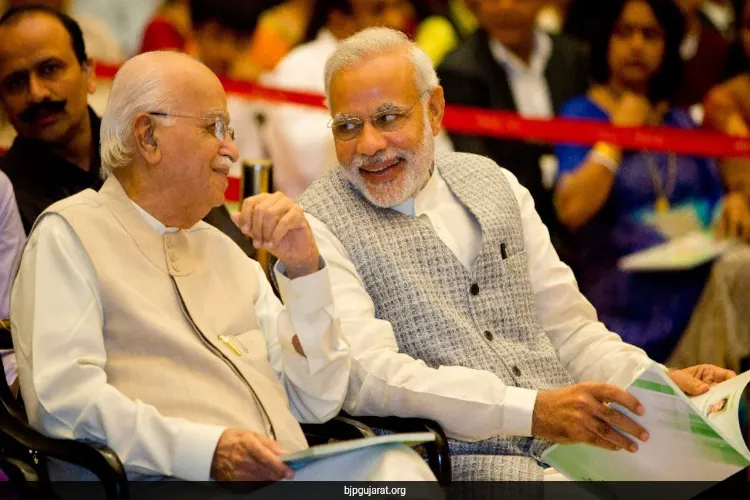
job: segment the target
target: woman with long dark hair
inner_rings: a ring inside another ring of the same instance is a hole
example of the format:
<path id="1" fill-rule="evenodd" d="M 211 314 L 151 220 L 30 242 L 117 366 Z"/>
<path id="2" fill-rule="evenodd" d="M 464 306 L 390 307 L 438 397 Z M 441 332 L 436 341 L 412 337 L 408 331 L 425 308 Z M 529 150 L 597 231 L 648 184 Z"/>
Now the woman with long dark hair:
<path id="1" fill-rule="evenodd" d="M 679 271 L 655 273 L 628 273 L 617 268 L 622 257 L 666 241 L 664 220 L 678 213 L 707 228 L 724 201 L 724 216 L 732 220 L 748 216 L 747 205 L 740 196 L 724 200 L 723 188 L 715 160 L 667 153 L 624 150 L 615 144 L 599 142 L 592 148 L 561 144 L 556 150 L 561 177 L 556 192 L 556 205 L 561 221 L 575 233 L 579 246 L 576 264 L 580 288 L 597 309 L 603 322 L 627 341 L 644 348 L 653 359 L 666 361 L 690 323 L 711 271 L 710 265 Z M 592 46 L 592 67 L 595 83 L 586 95 L 571 100 L 563 107 L 562 116 L 606 121 L 619 126 L 663 125 L 688 129 L 696 127 L 687 112 L 671 105 L 682 80 L 683 70 L 680 47 L 684 34 L 684 23 L 681 12 L 672 0 L 610 0 L 598 40 Z M 724 358 L 715 361 L 726 365 Z"/>

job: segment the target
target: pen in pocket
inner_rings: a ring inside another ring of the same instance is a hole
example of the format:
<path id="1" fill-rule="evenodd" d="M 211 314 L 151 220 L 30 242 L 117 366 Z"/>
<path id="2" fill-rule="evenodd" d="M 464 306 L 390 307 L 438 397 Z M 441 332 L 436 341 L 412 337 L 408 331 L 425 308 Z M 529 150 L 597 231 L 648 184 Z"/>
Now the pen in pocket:
<path id="1" fill-rule="evenodd" d="M 501 255 L 502 259 L 504 260 L 508 258 L 508 254 L 506 245 L 505 243 L 501 243 L 500 247 Z"/>

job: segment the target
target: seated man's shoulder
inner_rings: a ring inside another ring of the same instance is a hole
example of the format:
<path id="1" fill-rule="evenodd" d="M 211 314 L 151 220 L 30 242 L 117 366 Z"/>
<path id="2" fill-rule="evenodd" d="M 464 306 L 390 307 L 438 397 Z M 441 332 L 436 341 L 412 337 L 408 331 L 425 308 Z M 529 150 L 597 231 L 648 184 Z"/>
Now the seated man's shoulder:
<path id="1" fill-rule="evenodd" d="M 74 212 L 84 214 L 90 211 L 89 209 L 102 207 L 106 204 L 98 192 L 92 189 L 86 189 L 73 195 L 58 201 L 49 206 L 43 213 L 72 213 Z"/>
<path id="2" fill-rule="evenodd" d="M 471 153 L 459 152 L 451 152 L 436 155 L 439 164 L 454 166 L 462 170 L 466 175 L 473 176 L 480 174 L 488 175 L 492 177 L 498 174 L 502 178 L 509 182 L 511 186 L 518 183 L 515 176 L 508 170 L 500 165 L 492 159 L 485 156 Z"/>
<path id="3" fill-rule="evenodd" d="M 447 152 L 443 153 L 438 153 L 436 156 L 441 163 L 449 162 L 458 165 L 465 165 L 469 164 L 482 167 L 499 168 L 498 164 L 492 159 L 486 156 L 465 152 Z"/>

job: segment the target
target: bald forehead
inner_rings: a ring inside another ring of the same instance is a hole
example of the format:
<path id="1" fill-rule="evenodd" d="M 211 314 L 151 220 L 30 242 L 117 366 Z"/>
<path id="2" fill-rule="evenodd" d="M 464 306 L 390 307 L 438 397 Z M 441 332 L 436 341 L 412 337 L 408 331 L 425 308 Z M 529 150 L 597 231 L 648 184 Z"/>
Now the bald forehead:
<path id="1" fill-rule="evenodd" d="M 151 52 L 132 59 L 123 67 L 124 73 L 122 78 L 142 78 L 146 77 L 154 72 L 158 74 L 165 91 L 178 108 L 173 112 L 184 113 L 190 110 L 204 114 L 210 113 L 217 114 L 226 113 L 226 96 L 220 81 L 206 66 L 193 59 L 181 54 L 165 52 Z"/>

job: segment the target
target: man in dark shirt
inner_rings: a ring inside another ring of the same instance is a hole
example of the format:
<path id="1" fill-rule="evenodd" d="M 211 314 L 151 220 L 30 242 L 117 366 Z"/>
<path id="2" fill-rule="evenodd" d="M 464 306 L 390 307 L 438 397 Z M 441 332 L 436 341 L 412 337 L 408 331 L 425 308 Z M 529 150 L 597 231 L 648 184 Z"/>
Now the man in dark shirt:
<path id="1" fill-rule="evenodd" d="M 87 95 L 95 90 L 96 85 L 92 63 L 87 56 L 80 28 L 72 19 L 51 9 L 34 7 L 9 10 L 0 20 L 0 102 L 18 135 L 9 151 L 0 161 L 0 167 L 10 178 L 15 190 L 16 198 L 24 227 L 28 234 L 37 216 L 52 203 L 87 188 L 98 189 L 101 185 L 99 151 L 99 119 L 87 105 Z"/>

